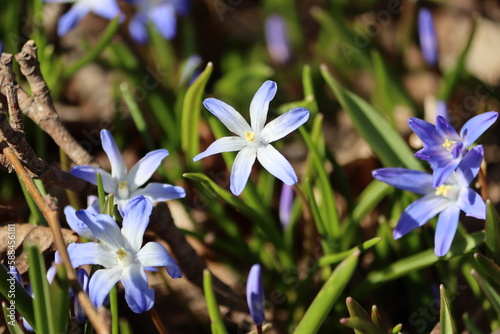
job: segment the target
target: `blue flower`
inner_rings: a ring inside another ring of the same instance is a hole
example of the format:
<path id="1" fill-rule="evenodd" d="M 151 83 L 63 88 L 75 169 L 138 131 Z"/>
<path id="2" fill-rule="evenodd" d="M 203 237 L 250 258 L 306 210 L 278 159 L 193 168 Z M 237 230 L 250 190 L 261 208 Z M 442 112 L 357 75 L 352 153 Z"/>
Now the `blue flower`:
<path id="1" fill-rule="evenodd" d="M 82 18 L 90 12 L 110 20 L 121 14 L 119 7 L 116 0 L 43 0 L 44 2 L 67 3 L 75 2 L 71 9 L 61 17 L 58 23 L 58 35 L 62 36 L 75 27 Z"/>
<path id="2" fill-rule="evenodd" d="M 290 221 L 293 207 L 294 199 L 294 191 L 293 186 L 283 184 L 281 193 L 280 197 L 279 216 L 282 227 L 285 228 L 287 227 Z"/>
<path id="3" fill-rule="evenodd" d="M 85 238 L 91 241 L 97 240 L 90 230 L 76 215 L 76 210 L 69 205 L 64 208 L 64 212 L 67 222 L 71 229 L 75 232 L 80 236 Z M 97 196 L 88 196 L 87 201 L 88 205 L 86 210 L 91 213 L 95 215 L 100 213 L 99 202 Z"/>
<path id="4" fill-rule="evenodd" d="M 115 143 L 111 134 L 106 130 L 101 130 L 101 137 L 102 146 L 110 161 L 112 171 L 111 175 L 107 172 L 99 168 L 92 166 L 76 166 L 71 169 L 70 173 L 90 183 L 97 185 L 97 173 L 101 174 L 102 179 L 105 192 L 115 194 L 115 201 L 121 213 L 129 200 L 135 196 L 142 195 L 155 202 L 181 198 L 185 197 L 185 192 L 182 187 L 174 186 L 168 184 L 154 183 L 150 183 L 144 188 L 140 188 L 153 174 L 159 166 L 164 158 L 169 154 L 167 150 L 161 149 L 150 152 L 138 162 L 128 172 L 123 159 Z"/>
<path id="5" fill-rule="evenodd" d="M 498 116 L 498 112 L 486 112 L 471 119 L 464 124 L 459 134 L 443 116 L 436 116 L 436 126 L 423 120 L 415 118 L 410 118 L 409 122 L 409 126 L 423 142 L 423 148 L 415 154 L 416 157 L 429 162 L 434 171 L 433 180 L 433 186 L 438 187 L 446 180 L 457 167 L 475 140 L 495 122 Z"/>
<path id="6" fill-rule="evenodd" d="M 203 105 L 214 115 L 232 132 L 239 136 L 222 137 L 213 143 L 203 152 L 194 157 L 194 162 L 214 154 L 224 152 L 239 151 L 233 165 L 230 180 L 230 189 L 234 195 L 239 195 L 244 189 L 256 157 L 266 170 L 286 184 L 291 185 L 297 183 L 297 177 L 292 167 L 285 157 L 274 148 L 270 143 L 282 138 L 306 122 L 309 117 L 309 110 L 301 107 L 295 108 L 280 116 L 264 126 L 267 116 L 269 103 L 275 96 L 277 89 L 276 83 L 272 81 L 266 81 L 255 94 L 250 105 L 250 111 L 251 127 L 247 122 L 236 110 L 227 104 L 215 98 L 204 99 Z"/>
<path id="7" fill-rule="evenodd" d="M 399 239 L 414 229 L 423 225 L 430 219 L 439 214 L 438 222 L 435 235 L 435 255 L 444 256 L 449 250 L 458 225 L 460 211 L 464 211 L 467 215 L 480 219 L 485 219 L 486 207 L 482 199 L 469 185 L 478 173 L 483 157 L 483 147 L 479 145 L 470 150 L 460 163 L 456 171 L 451 174 L 441 186 L 435 188 L 432 183 L 432 176 L 424 172 L 399 168 L 382 168 L 372 172 L 373 177 L 378 180 L 400 189 L 411 191 L 424 196 L 408 206 L 401 216 L 393 233 L 394 239 Z"/>
<path id="8" fill-rule="evenodd" d="M 95 306 L 100 306 L 114 285 L 120 280 L 125 290 L 125 299 L 133 312 L 140 313 L 148 310 L 154 305 L 154 290 L 149 288 L 147 278 L 144 267 L 152 267 L 165 266 L 169 275 L 175 278 L 180 278 L 182 274 L 175 261 L 161 244 L 154 242 L 149 242 L 141 248 L 143 235 L 148 224 L 150 215 L 153 207 L 151 202 L 143 196 L 139 196 L 130 200 L 126 208 L 121 230 L 111 216 L 103 214 L 94 215 L 84 210 L 79 210 L 76 214 L 90 229 L 101 243 L 90 242 L 81 244 L 73 243 L 68 246 L 68 250 L 73 266 L 77 267 L 88 264 L 103 266 L 106 269 L 99 269 L 92 276 L 89 283 L 89 296 Z"/>
<path id="9" fill-rule="evenodd" d="M 279 64 L 285 64 L 290 60 L 291 56 L 290 45 L 287 32 L 286 23 L 282 16 L 278 14 L 270 15 L 266 20 L 265 25 L 265 33 L 267 45 L 267 48 L 272 60 Z"/>
<path id="10" fill-rule="evenodd" d="M 81 324 L 86 322 L 87 321 L 87 317 L 83 308 L 78 300 L 77 296 L 73 294 L 72 298 L 73 300 L 73 306 L 75 318 L 77 322 Z M 76 269 L 76 274 L 77 278 L 81 285 L 84 292 L 85 291 L 88 295 L 89 291 L 89 277 L 87 271 L 81 268 Z"/>
<path id="11" fill-rule="evenodd" d="M 420 44 L 423 56 L 425 60 L 428 64 L 433 66 L 437 64 L 438 58 L 438 50 L 437 39 L 436 35 L 431 11 L 426 8 L 420 8 L 418 15 L 418 28 Z"/>
<path id="12" fill-rule="evenodd" d="M 250 312 L 250 314 L 254 322 L 257 326 L 261 326 L 265 318 L 264 311 L 265 302 L 264 291 L 261 276 L 261 268 L 259 264 L 256 264 L 252 266 L 248 276 L 246 288 L 247 302 Z"/>
<path id="13" fill-rule="evenodd" d="M 134 41 L 140 44 L 146 43 L 148 39 L 147 26 L 148 22 L 152 22 L 161 35 L 166 39 L 172 39 L 176 33 L 176 13 L 182 14 L 186 14 L 188 9 L 188 4 L 187 0 L 126 0 L 129 2 L 137 6 L 138 10 L 130 22 L 129 27 L 129 31 Z"/>

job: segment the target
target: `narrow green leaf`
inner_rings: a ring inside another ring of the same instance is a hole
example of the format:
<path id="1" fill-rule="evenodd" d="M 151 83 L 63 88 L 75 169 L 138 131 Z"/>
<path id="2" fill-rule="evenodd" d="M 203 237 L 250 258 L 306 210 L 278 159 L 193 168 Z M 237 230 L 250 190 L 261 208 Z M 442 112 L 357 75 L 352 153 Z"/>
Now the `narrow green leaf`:
<path id="1" fill-rule="evenodd" d="M 333 264 L 342 260 L 346 258 L 353 253 L 357 251 L 361 252 L 366 250 L 372 247 L 383 239 L 376 237 L 369 240 L 362 243 L 362 244 L 351 249 L 337 254 L 326 255 L 320 258 L 318 262 L 320 266 L 329 265 Z"/>
<path id="2" fill-rule="evenodd" d="M 133 334 L 133 332 L 127 319 L 121 318 L 120 320 L 119 318 L 119 322 L 120 332 L 122 334 Z"/>
<path id="3" fill-rule="evenodd" d="M 35 322 L 37 325 L 37 333 L 43 334 L 48 333 L 46 334 L 56 333 L 52 308 L 50 299 L 48 283 L 46 277 L 46 269 L 41 255 L 37 246 L 28 246 L 28 256 L 30 265 L 29 270 L 30 283 L 32 288 L 33 294 L 37 297 L 33 299 Z"/>
<path id="4" fill-rule="evenodd" d="M 213 334 L 222 334 L 226 333 L 226 332 L 222 318 L 220 314 L 219 307 L 217 302 L 215 296 L 212 286 L 212 279 L 210 271 L 208 269 L 204 269 L 203 274 L 203 287 L 209 315 L 211 322 L 211 328 Z"/>
<path id="5" fill-rule="evenodd" d="M 381 55 L 377 50 L 373 50 L 371 53 L 374 74 L 376 81 L 375 88 L 372 95 L 372 100 L 374 104 L 378 109 L 382 113 L 386 115 L 393 126 L 395 122 L 394 112 L 394 108 L 391 97 L 389 96 L 390 92 L 388 83 L 390 80 L 387 70 Z"/>
<path id="6" fill-rule="evenodd" d="M 379 204 L 382 199 L 387 195 L 392 192 L 394 188 L 387 184 L 376 180 L 374 180 L 366 187 L 360 195 L 358 199 L 357 203 L 352 213 L 352 220 L 357 222 L 364 218 L 375 206 Z"/>
<path id="7" fill-rule="evenodd" d="M 316 296 L 299 323 L 295 331 L 295 334 L 311 334 L 317 332 L 333 306 L 351 278 L 357 265 L 359 255 L 359 251 L 356 251 L 338 265 Z"/>
<path id="8" fill-rule="evenodd" d="M 106 212 L 105 201 L 106 201 L 103 183 L 101 174 L 99 173 L 97 173 L 97 184 L 98 198 L 100 210 L 100 213 L 108 213 Z"/>
<path id="9" fill-rule="evenodd" d="M 500 285 L 500 267 L 495 263 L 483 255 L 478 253 L 474 254 L 475 259 L 480 268 L 494 281 L 498 284 Z"/>
<path id="10" fill-rule="evenodd" d="M 63 265 L 59 265 L 57 269 L 57 273 L 53 281 L 49 286 L 50 303 L 53 305 L 54 325 L 56 328 L 56 333 L 66 333 L 69 316 L 68 310 L 70 309 L 69 302 L 69 283 L 67 277 L 65 268 Z"/>
<path id="11" fill-rule="evenodd" d="M 111 333 L 114 334 L 118 334 L 119 332 L 119 316 L 118 301 L 118 297 L 116 285 L 114 285 L 109 294 L 110 307 L 111 319 Z"/>
<path id="12" fill-rule="evenodd" d="M 22 330 L 20 328 L 18 324 L 17 319 L 15 312 L 15 307 L 12 315 L 9 310 L 6 302 L 2 302 L 2 308 L 4 316 L 4 320 L 6 325 L 8 329 L 11 334 L 24 334 Z"/>
<path id="13" fill-rule="evenodd" d="M 351 297 L 346 298 L 346 303 L 349 314 L 351 318 L 357 318 L 370 322 L 370 317 L 364 308 L 355 300 Z M 363 332 L 358 330 L 354 328 L 356 334 L 362 334 Z"/>
<path id="14" fill-rule="evenodd" d="M 33 225 L 42 225 L 47 226 L 47 223 L 46 223 L 40 210 L 36 204 L 30 193 L 27 191 L 26 187 L 22 181 L 18 178 L 22 191 L 27 203 L 31 213 L 29 222 Z"/>
<path id="15" fill-rule="evenodd" d="M 330 73 L 325 65 L 321 65 L 321 72 L 325 80 L 336 96 L 345 111 L 349 113 L 354 124 L 360 134 L 368 143 L 384 165 L 388 167 L 401 166 L 416 170 L 423 170 L 421 163 L 416 159 L 407 144 L 401 137 L 397 131 L 368 103 L 356 95 L 343 88 L 334 78 Z"/>
<path id="16" fill-rule="evenodd" d="M 376 305 L 373 305 L 371 309 L 371 313 L 370 318 L 375 325 L 380 328 L 384 328 L 383 325 L 381 316 Z"/>
<path id="17" fill-rule="evenodd" d="M 497 290 L 488 283 L 478 272 L 473 269 L 471 273 L 474 277 L 478 283 L 483 293 L 491 304 L 493 308 L 496 312 L 497 316 L 500 320 L 500 296 Z"/>
<path id="18" fill-rule="evenodd" d="M 486 203 L 487 207 L 486 216 L 485 234 L 485 238 L 486 248 L 488 249 L 489 255 L 496 263 L 500 263 L 500 218 L 493 204 L 488 200 Z"/>
<path id="19" fill-rule="evenodd" d="M 198 129 L 201 107 L 202 98 L 206 84 L 210 77 L 214 65 L 209 61 L 205 69 L 188 89 L 184 98 L 182 113 L 181 127 L 182 131 L 182 149 L 186 155 L 187 163 L 192 165 L 192 158 L 199 153 L 199 133 Z"/>
<path id="20" fill-rule="evenodd" d="M 352 317 L 348 318 L 344 318 L 340 319 L 340 323 L 345 326 L 350 328 L 355 329 L 355 333 L 386 334 L 388 334 L 387 333 L 383 331 L 368 320 L 358 317 Z"/>
<path id="21" fill-rule="evenodd" d="M 456 333 L 451 312 L 449 303 L 447 298 L 445 288 L 441 283 L 440 288 L 440 318 L 441 334 L 454 334 Z"/>
<path id="22" fill-rule="evenodd" d="M 466 328 L 470 334 L 484 334 L 472 320 L 469 315 L 468 313 L 464 313 L 462 317 L 463 319 L 464 324 Z"/>

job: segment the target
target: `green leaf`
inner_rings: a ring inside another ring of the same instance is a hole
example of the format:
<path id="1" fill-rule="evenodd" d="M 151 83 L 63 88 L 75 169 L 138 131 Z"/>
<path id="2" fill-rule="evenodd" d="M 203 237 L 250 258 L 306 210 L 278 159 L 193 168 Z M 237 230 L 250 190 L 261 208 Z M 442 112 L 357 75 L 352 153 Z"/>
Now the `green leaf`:
<path id="1" fill-rule="evenodd" d="M 367 214 L 373 210 L 378 203 L 387 195 L 393 191 L 393 187 L 385 183 L 375 180 L 366 187 L 360 195 L 356 205 L 352 213 L 352 220 L 357 222 L 364 218 Z"/>
<path id="2" fill-rule="evenodd" d="M 108 213 L 106 211 L 105 202 L 106 200 L 104 188 L 101 174 L 99 173 L 97 173 L 97 183 L 98 199 L 99 203 L 100 213 L 104 214 Z"/>
<path id="3" fill-rule="evenodd" d="M 203 274 L 203 287 L 209 315 L 211 322 L 211 329 L 213 334 L 222 334 L 226 333 L 224 325 L 215 296 L 212 286 L 212 279 L 210 271 L 208 269 L 204 269 Z"/>
<path id="4" fill-rule="evenodd" d="M 376 305 L 373 305 L 371 309 L 371 313 L 370 318 L 375 325 L 380 328 L 383 328 L 381 315 L 380 314 Z"/>
<path id="5" fill-rule="evenodd" d="M 487 207 L 486 215 L 485 232 L 485 241 L 489 254 L 496 263 L 500 263 L 500 218 L 494 206 L 488 199 L 486 203 Z"/>
<path id="6" fill-rule="evenodd" d="M 346 298 L 346 303 L 349 314 L 351 318 L 357 318 L 370 322 L 370 317 L 363 307 L 355 300 L 351 297 Z M 360 331 L 359 331 L 354 328 L 356 334 L 361 334 L 364 332 Z"/>
<path id="7" fill-rule="evenodd" d="M 13 310 L 14 314 L 11 314 L 9 309 L 8 308 L 7 303 L 3 302 L 2 303 L 2 308 L 4 316 L 4 320 L 6 325 L 8 329 L 11 334 L 24 334 L 23 332 L 18 325 L 17 318 L 15 313 L 15 309 Z"/>
<path id="8" fill-rule="evenodd" d="M 479 285 L 483 293 L 491 304 L 493 308 L 496 312 L 497 313 L 497 317 L 500 318 L 500 296 L 497 290 L 488 283 L 478 272 L 473 269 L 471 273 L 474 277 Z"/>
<path id="9" fill-rule="evenodd" d="M 382 240 L 381 238 L 375 237 L 349 250 L 336 254 L 326 255 L 320 258 L 318 262 L 320 266 L 329 265 L 340 261 L 346 258 L 353 253 L 357 251 L 361 252 L 366 250 L 372 247 Z"/>
<path id="10" fill-rule="evenodd" d="M 359 255 L 359 251 L 356 251 L 338 265 L 316 296 L 299 323 L 295 331 L 295 334 L 311 334 L 317 332 L 330 311 L 350 280 L 357 265 Z"/>
<path id="11" fill-rule="evenodd" d="M 475 259 L 480 268 L 494 281 L 498 284 L 500 285 L 500 267 L 492 261 L 483 255 L 478 253 L 474 254 Z"/>
<path id="12" fill-rule="evenodd" d="M 336 96 L 339 102 L 345 111 L 349 113 L 354 124 L 360 134 L 368 143 L 384 165 L 388 167 L 403 166 L 410 169 L 419 170 L 423 170 L 421 163 L 416 159 L 407 144 L 398 133 L 371 105 L 361 98 L 345 89 L 339 84 L 329 72 L 326 66 L 322 64 L 321 72 L 325 80 Z"/>
<path id="13" fill-rule="evenodd" d="M 355 333 L 378 334 L 388 334 L 377 327 L 369 320 L 358 317 L 351 317 L 349 318 L 344 318 L 340 319 L 340 323 L 345 326 L 350 328 L 355 329 Z"/>
<path id="14" fill-rule="evenodd" d="M 454 334 L 456 333 L 452 317 L 449 303 L 447 298 L 445 288 L 441 283 L 440 288 L 440 318 L 441 334 Z"/>
<path id="15" fill-rule="evenodd" d="M 183 104 L 181 126 L 182 132 L 182 148 L 186 155 L 187 162 L 190 166 L 192 163 L 192 158 L 199 153 L 199 133 L 198 128 L 201 109 L 202 98 L 206 84 L 208 81 L 212 72 L 213 64 L 209 61 L 205 69 L 188 89 L 185 95 Z"/>
<path id="16" fill-rule="evenodd" d="M 56 333 L 55 328 L 54 317 L 49 292 L 48 283 L 46 277 L 46 269 L 41 255 L 37 246 L 28 246 L 29 272 L 30 282 L 33 293 L 36 297 L 33 301 L 34 310 L 37 333 L 46 334 Z"/>
<path id="17" fill-rule="evenodd" d="M 57 267 L 57 273 L 54 278 L 53 282 L 49 286 L 50 303 L 53 307 L 54 324 L 56 327 L 56 333 L 65 333 L 66 331 L 69 318 L 68 313 L 69 308 L 70 310 L 69 301 L 69 283 L 67 277 L 65 268 L 62 264 Z"/>

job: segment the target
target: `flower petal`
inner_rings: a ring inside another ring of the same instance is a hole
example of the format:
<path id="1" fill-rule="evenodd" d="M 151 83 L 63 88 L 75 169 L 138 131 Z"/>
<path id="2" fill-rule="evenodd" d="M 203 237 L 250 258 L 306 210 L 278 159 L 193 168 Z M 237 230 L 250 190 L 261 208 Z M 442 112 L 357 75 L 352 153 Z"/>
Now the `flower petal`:
<path id="1" fill-rule="evenodd" d="M 433 186 L 437 188 L 438 187 L 442 185 L 450 176 L 456 169 L 460 162 L 460 159 L 453 159 L 455 160 L 451 160 L 449 164 L 445 166 L 441 167 L 434 166 L 433 181 Z"/>
<path id="2" fill-rule="evenodd" d="M 100 265 L 106 268 L 111 268 L 117 265 L 117 257 L 115 253 L 110 250 L 104 245 L 100 243 L 89 242 L 85 243 L 73 243 L 69 244 L 67 250 L 72 264 L 74 268 L 84 265 L 90 264 L 95 265 Z"/>
<path id="3" fill-rule="evenodd" d="M 238 153 L 233 164 L 230 179 L 230 188 L 232 193 L 237 196 L 242 192 L 248 180 L 251 170 L 256 158 L 257 153 L 255 148 L 251 147 L 245 147 Z"/>
<path id="4" fill-rule="evenodd" d="M 176 23 L 175 8 L 173 4 L 167 2 L 153 7 L 148 11 L 148 15 L 150 19 L 154 24 L 156 28 L 164 38 L 170 40 L 175 36 L 176 32 Z"/>
<path id="5" fill-rule="evenodd" d="M 377 180 L 388 184 L 399 189 L 405 190 L 424 195 L 435 191 L 432 185 L 432 176 L 429 174 L 424 172 L 402 168 L 382 168 L 372 171 L 373 177 Z"/>
<path id="6" fill-rule="evenodd" d="M 432 218 L 440 212 L 446 209 L 450 204 L 449 200 L 441 196 L 437 196 L 434 194 L 428 194 L 409 205 L 402 214 L 393 232 L 394 239 L 398 239 L 405 235 L 414 229 L 423 225 L 430 219 Z"/>
<path id="7" fill-rule="evenodd" d="M 96 271 L 92 276 L 89 283 L 89 296 L 92 302 L 96 307 L 100 307 L 103 303 L 106 298 L 113 287 L 120 279 L 124 270 L 122 266 L 116 266 L 109 269 L 101 269 Z"/>
<path id="8" fill-rule="evenodd" d="M 165 266 L 169 275 L 173 278 L 178 278 L 182 277 L 182 273 L 176 262 L 162 245 L 156 242 L 149 242 L 143 246 L 136 255 L 138 259 L 142 266 L 147 267 L 158 267 Z"/>
<path id="9" fill-rule="evenodd" d="M 137 196 L 130 200 L 126 206 L 121 233 L 123 235 L 123 239 L 127 242 L 130 247 L 128 249 L 134 252 L 139 251 L 143 241 L 144 232 L 148 225 L 153 206 L 151 201 L 143 196 Z"/>
<path id="10" fill-rule="evenodd" d="M 230 136 L 228 137 L 223 137 L 219 139 L 214 142 L 203 152 L 195 156 L 192 160 L 195 162 L 208 156 L 213 155 L 218 153 L 227 152 L 238 151 L 242 149 L 247 146 L 248 146 L 247 142 L 244 138 L 235 136 Z"/>
<path id="11" fill-rule="evenodd" d="M 70 173 L 75 176 L 88 182 L 92 184 L 97 185 L 97 174 L 100 173 L 103 184 L 104 190 L 107 193 L 116 192 L 118 188 L 118 182 L 114 179 L 112 177 L 109 173 L 97 167 L 91 166 L 75 166 L 71 168 Z"/>
<path id="12" fill-rule="evenodd" d="M 479 136 L 480 136 L 496 121 L 498 117 L 498 113 L 493 111 L 487 112 L 474 117 L 465 123 L 460 132 L 460 135 L 467 147 L 473 144 Z"/>
<path id="13" fill-rule="evenodd" d="M 92 1 L 92 12 L 93 12 L 99 16 L 110 20 L 121 14 L 121 12 L 116 0 L 100 0 L 98 1 Z"/>
<path id="14" fill-rule="evenodd" d="M 116 251 L 124 246 L 123 237 L 117 224 L 114 219 L 110 216 L 106 214 L 91 215 L 88 211 L 84 210 L 80 210 L 76 212 L 76 216 L 85 223 L 96 237 L 98 239 L 107 247 L 112 251 Z"/>
<path id="15" fill-rule="evenodd" d="M 101 132 L 101 140 L 102 146 L 110 161 L 111 167 L 112 177 L 118 182 L 126 179 L 127 173 L 127 169 L 121 153 L 118 149 L 114 140 L 110 132 L 104 129 Z"/>
<path id="16" fill-rule="evenodd" d="M 268 145 L 264 147 L 259 147 L 257 150 L 257 158 L 264 168 L 270 173 L 287 185 L 291 185 L 296 184 L 298 180 L 293 168 L 286 158 L 277 150 L 271 145 Z"/>
<path id="17" fill-rule="evenodd" d="M 270 101 L 274 98 L 277 90 L 277 84 L 273 81 L 268 80 L 264 82 L 255 94 L 251 102 L 250 107 L 250 112 L 251 126 L 256 133 L 260 133 L 264 127 L 267 117 L 268 110 Z"/>
<path id="18" fill-rule="evenodd" d="M 272 121 L 267 124 L 262 131 L 261 135 L 264 141 L 268 143 L 275 141 L 282 138 L 298 128 L 308 120 L 310 114 L 308 108 L 299 107 L 293 109 L 278 117 Z"/>
<path id="19" fill-rule="evenodd" d="M 444 139 L 439 136 L 436 129 L 436 126 L 424 120 L 416 118 L 410 118 L 408 121 L 409 126 L 422 141 L 426 145 L 439 145 L 444 142 Z"/>
<path id="20" fill-rule="evenodd" d="M 164 149 L 160 149 L 158 150 L 152 151 L 147 154 L 133 166 L 129 173 L 126 177 L 127 185 L 132 192 L 138 188 L 151 178 L 160 165 L 162 160 L 170 153 Z"/>
<path id="21" fill-rule="evenodd" d="M 478 145 L 469 151 L 464 157 L 461 161 L 457 168 L 456 172 L 458 179 L 459 184 L 467 188 L 473 180 L 477 175 L 479 171 L 483 158 L 484 154 L 483 145 Z"/>
<path id="22" fill-rule="evenodd" d="M 84 2 L 79 2 L 74 4 L 68 12 L 61 16 L 60 20 L 59 18 L 57 33 L 58 31 L 58 36 L 63 36 L 76 26 L 79 21 L 90 11 L 89 5 Z"/>
<path id="23" fill-rule="evenodd" d="M 121 281 L 125 290 L 125 300 L 132 311 L 136 313 L 141 313 L 150 309 L 154 304 L 154 290 L 149 288 L 146 273 L 140 264 L 134 263 L 124 269 Z"/>
<path id="24" fill-rule="evenodd" d="M 470 188 L 462 188 L 459 195 L 456 205 L 469 216 L 474 217 L 478 219 L 486 219 L 486 207 L 485 203 L 479 194 Z"/>
<path id="25" fill-rule="evenodd" d="M 247 302 L 250 312 L 252 319 L 257 326 L 262 325 L 264 318 L 264 311 L 265 301 L 264 292 L 261 275 L 261 269 L 260 265 L 256 264 L 252 266 L 248 276 L 246 288 Z"/>
<path id="26" fill-rule="evenodd" d="M 129 32 L 132 38 L 136 43 L 141 44 L 145 44 L 148 39 L 148 33 L 146 28 L 147 22 L 147 17 L 144 12 L 140 12 L 133 16 L 129 23 Z"/>
<path id="27" fill-rule="evenodd" d="M 442 138 L 447 139 L 454 141 L 463 141 L 460 137 L 457 132 L 445 118 L 441 116 L 437 116 L 436 119 L 436 129 L 438 133 Z"/>
<path id="28" fill-rule="evenodd" d="M 158 202 L 165 201 L 182 198 L 186 196 L 185 190 L 179 186 L 173 186 L 168 184 L 156 183 L 149 183 L 145 188 L 141 188 L 135 191 L 132 196 L 142 195 L 146 197 L 153 202 Z"/>
<path id="29" fill-rule="evenodd" d="M 422 53 L 426 62 L 430 65 L 436 65 L 438 58 L 438 52 L 437 39 L 435 31 L 433 22 L 432 15 L 429 9 L 425 8 L 420 8 L 418 16 L 418 26 L 419 36 Z"/>
<path id="30" fill-rule="evenodd" d="M 97 239 L 96 238 L 92 233 L 85 223 L 76 217 L 76 210 L 72 207 L 69 205 L 64 208 L 64 212 L 66 219 L 66 221 L 71 229 L 75 232 L 80 236 L 85 238 L 91 241 L 95 241 Z"/>
<path id="31" fill-rule="evenodd" d="M 444 256 L 449 250 L 453 239 L 457 229 L 460 211 L 458 207 L 453 204 L 440 213 L 435 234 L 435 246 L 434 251 L 437 256 Z"/>
<path id="32" fill-rule="evenodd" d="M 248 124 L 241 114 L 237 112 L 234 108 L 224 102 L 214 98 L 208 98 L 203 101 L 204 106 L 215 116 L 232 132 L 242 137 L 245 137 L 245 132 L 253 132 L 252 128 Z"/>

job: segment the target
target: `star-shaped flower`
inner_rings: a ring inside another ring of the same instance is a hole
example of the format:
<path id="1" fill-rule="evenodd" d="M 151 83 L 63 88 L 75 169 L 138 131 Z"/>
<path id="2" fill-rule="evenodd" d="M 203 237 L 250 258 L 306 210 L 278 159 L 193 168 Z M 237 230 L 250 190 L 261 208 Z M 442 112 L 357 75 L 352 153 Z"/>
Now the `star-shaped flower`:
<path id="1" fill-rule="evenodd" d="M 459 134 L 443 116 L 436 116 L 436 126 L 421 119 L 411 118 L 408 123 L 410 127 L 423 142 L 423 148 L 415 154 L 416 157 L 429 162 L 434 171 L 433 178 L 433 186 L 438 187 L 446 180 L 457 167 L 475 140 L 487 130 L 496 120 L 498 116 L 498 112 L 486 112 L 471 119 L 464 124 Z"/>
<path id="2" fill-rule="evenodd" d="M 91 241 L 97 240 L 90 230 L 76 215 L 76 210 L 72 206 L 68 205 L 64 209 L 64 213 L 68 224 L 70 228 L 80 236 L 85 238 Z M 88 206 L 86 210 L 92 214 L 100 214 L 99 202 L 97 196 L 88 196 L 87 201 Z"/>
<path id="3" fill-rule="evenodd" d="M 372 172 L 374 178 L 397 188 L 425 195 L 408 206 L 401 216 L 393 233 L 394 239 L 399 239 L 414 229 L 423 225 L 430 219 L 439 214 L 438 222 L 435 234 L 435 254 L 442 257 L 448 252 L 457 229 L 460 211 L 464 211 L 467 215 L 480 219 L 485 219 L 486 207 L 482 199 L 469 185 L 478 173 L 483 157 L 483 147 L 479 145 L 470 150 L 461 161 L 456 171 L 451 174 L 441 186 L 435 188 L 432 183 L 432 176 L 425 172 L 400 168 L 387 168 L 377 169 Z"/>
<path id="4" fill-rule="evenodd" d="M 119 7 L 116 0 L 43 0 L 44 2 L 67 3 L 75 3 L 70 10 L 61 17 L 58 23 L 58 35 L 62 36 L 75 27 L 82 18 L 90 12 L 110 20 L 121 14 Z"/>
<path id="5" fill-rule="evenodd" d="M 175 278 L 180 278 L 182 274 L 175 261 L 161 244 L 154 242 L 149 242 L 141 248 L 144 233 L 149 221 L 153 206 L 150 200 L 141 195 L 129 201 L 124 213 L 123 226 L 121 230 L 111 216 L 104 214 L 94 215 L 85 210 L 78 210 L 76 216 L 83 221 L 101 243 L 90 242 L 81 244 L 73 243 L 68 246 L 68 251 L 72 263 L 75 268 L 87 264 L 100 265 L 106 268 L 97 270 L 92 276 L 89 283 L 89 296 L 95 306 L 100 306 L 114 285 L 120 280 L 125 290 L 125 298 L 132 311 L 139 313 L 149 310 L 154 305 L 154 290 L 149 288 L 147 278 L 144 267 L 158 267 L 165 266 L 169 275 Z"/>
<path id="6" fill-rule="evenodd" d="M 194 162 L 217 153 L 235 151 L 239 151 L 233 165 L 230 180 L 230 189 L 234 195 L 239 195 L 244 189 L 256 157 L 266 170 L 286 184 L 291 185 L 297 183 L 297 177 L 292 167 L 285 157 L 273 147 L 270 143 L 284 137 L 306 122 L 309 117 L 309 110 L 302 107 L 295 108 L 278 117 L 264 126 L 267 116 L 269 103 L 275 96 L 277 89 L 276 83 L 272 81 L 266 81 L 255 94 L 250 105 L 250 111 L 251 127 L 247 122 L 234 108 L 215 98 L 204 99 L 203 105 L 215 116 L 232 132 L 239 136 L 222 137 L 213 143 L 203 152 L 194 157 Z"/>
<path id="7" fill-rule="evenodd" d="M 174 186 L 168 184 L 154 183 L 150 183 L 144 188 L 140 188 L 146 181 L 150 179 L 165 157 L 169 154 L 167 150 L 161 149 L 150 152 L 132 167 L 128 173 L 122 157 L 111 134 L 106 130 L 101 130 L 101 137 L 102 146 L 110 161 L 112 171 L 111 175 L 102 169 L 92 166 L 76 166 L 71 169 L 70 173 L 93 184 L 97 185 L 97 173 L 101 174 L 105 193 L 115 193 L 115 201 L 121 213 L 127 202 L 135 196 L 142 195 L 155 202 L 181 198 L 185 197 L 185 192 L 182 187 Z"/>

